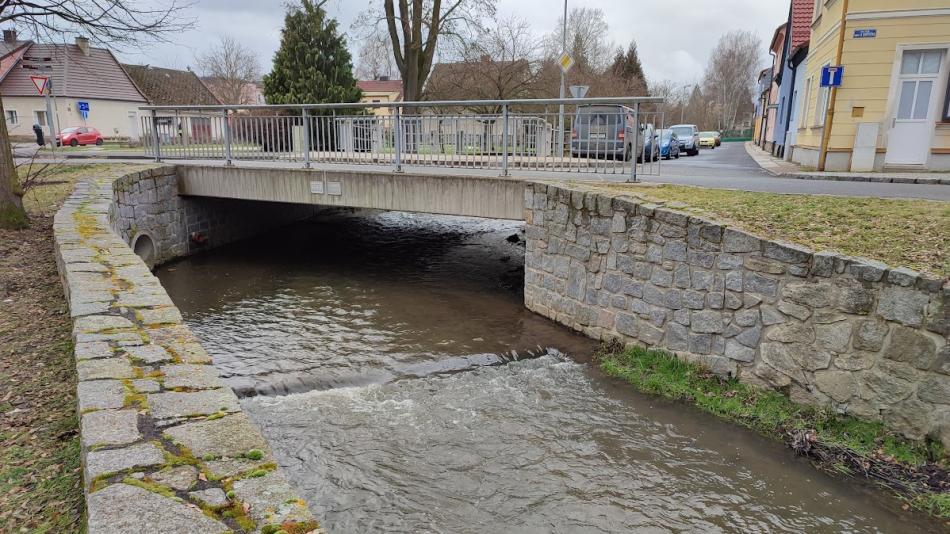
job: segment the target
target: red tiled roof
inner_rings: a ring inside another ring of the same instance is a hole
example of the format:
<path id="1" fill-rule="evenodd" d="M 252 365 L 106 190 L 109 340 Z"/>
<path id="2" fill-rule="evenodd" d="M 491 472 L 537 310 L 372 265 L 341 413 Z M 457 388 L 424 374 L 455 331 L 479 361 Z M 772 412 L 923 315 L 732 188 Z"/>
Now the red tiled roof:
<path id="1" fill-rule="evenodd" d="M 403 92 L 403 85 L 401 80 L 361 80 L 356 83 L 360 89 L 365 92 L 380 92 L 397 93 L 401 96 Z"/>
<path id="2" fill-rule="evenodd" d="M 792 7 L 791 22 L 792 30 L 791 37 L 791 50 L 797 49 L 800 45 L 808 43 L 810 36 L 814 5 L 814 0 L 792 0 Z"/>
<path id="3" fill-rule="evenodd" d="M 30 42 L 24 41 L 19 43 L 19 48 L 10 47 L 3 49 L 7 52 L 0 60 L 0 83 L 18 63 L 25 53 Z"/>
<path id="4" fill-rule="evenodd" d="M 11 67 L 8 74 L 0 83 L 0 92 L 5 96 L 37 96 L 36 89 L 30 79 L 31 74 L 50 74 L 53 78 L 54 92 L 57 96 L 138 102 L 147 102 L 109 50 L 89 47 L 89 56 L 84 54 L 78 46 L 72 44 L 64 45 L 33 44 L 24 48 L 26 57 L 51 57 L 52 71 L 34 71 L 18 67 L 19 60 Z"/>
<path id="5" fill-rule="evenodd" d="M 787 23 L 783 23 L 777 27 L 773 35 L 773 38 L 770 44 L 770 49 L 774 52 L 780 52 L 782 45 L 784 45 L 785 40 L 784 38 L 786 34 Z"/>

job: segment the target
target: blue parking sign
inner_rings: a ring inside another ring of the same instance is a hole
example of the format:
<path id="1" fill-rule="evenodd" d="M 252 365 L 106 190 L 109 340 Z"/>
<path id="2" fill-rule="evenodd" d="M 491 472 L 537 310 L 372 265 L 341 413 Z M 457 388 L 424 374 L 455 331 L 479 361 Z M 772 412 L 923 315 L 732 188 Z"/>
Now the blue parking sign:
<path id="1" fill-rule="evenodd" d="M 823 67 L 821 71 L 820 84 L 821 87 L 838 87 L 841 85 L 843 70 L 844 70 L 843 66 L 828 65 Z"/>
<path id="2" fill-rule="evenodd" d="M 88 118 L 90 108 L 88 102 L 81 101 L 77 101 L 77 108 L 80 114 L 84 120 Z"/>

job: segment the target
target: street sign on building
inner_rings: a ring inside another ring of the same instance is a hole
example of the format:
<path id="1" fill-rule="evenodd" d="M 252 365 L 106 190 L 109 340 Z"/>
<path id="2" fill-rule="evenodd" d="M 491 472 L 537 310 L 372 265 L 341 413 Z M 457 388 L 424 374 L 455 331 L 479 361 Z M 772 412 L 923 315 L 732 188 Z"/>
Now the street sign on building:
<path id="1" fill-rule="evenodd" d="M 37 90 L 38 94 L 43 95 L 45 93 L 49 79 L 48 77 L 44 76 L 31 75 L 30 78 L 32 82 Z"/>
<path id="2" fill-rule="evenodd" d="M 83 120 L 87 120 L 89 115 L 90 108 L 88 102 L 82 101 L 77 101 L 77 108 L 79 112 L 83 119 Z"/>
<path id="3" fill-rule="evenodd" d="M 566 73 L 573 67 L 574 61 L 573 57 L 569 54 L 565 52 L 559 58 L 558 62 L 562 71 Z"/>
<path id="4" fill-rule="evenodd" d="M 866 28 L 862 29 L 855 29 L 853 33 L 853 38 L 857 39 L 860 38 L 876 38 L 876 28 Z"/>
<path id="5" fill-rule="evenodd" d="M 820 84 L 821 87 L 839 87 L 842 82 L 842 78 L 844 67 L 839 65 L 829 65 L 822 67 L 821 71 Z"/>

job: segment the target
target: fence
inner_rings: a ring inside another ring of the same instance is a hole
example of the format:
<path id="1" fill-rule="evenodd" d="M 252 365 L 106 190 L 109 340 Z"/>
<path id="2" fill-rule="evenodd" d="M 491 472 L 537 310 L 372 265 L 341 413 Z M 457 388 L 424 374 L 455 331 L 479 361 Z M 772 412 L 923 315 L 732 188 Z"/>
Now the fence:
<path id="1" fill-rule="evenodd" d="M 397 172 L 406 167 L 442 167 L 496 170 L 506 176 L 512 169 L 621 175 L 632 181 L 640 174 L 659 174 L 660 136 L 664 115 L 640 106 L 661 103 L 663 99 L 646 97 L 615 98 L 506 100 L 234 106 L 147 106 L 142 108 L 150 113 L 142 118 L 143 145 L 147 154 L 157 159 L 222 159 L 227 165 L 235 161 L 273 161 L 298 162 L 309 168 L 315 164 L 359 164 L 392 166 Z"/>

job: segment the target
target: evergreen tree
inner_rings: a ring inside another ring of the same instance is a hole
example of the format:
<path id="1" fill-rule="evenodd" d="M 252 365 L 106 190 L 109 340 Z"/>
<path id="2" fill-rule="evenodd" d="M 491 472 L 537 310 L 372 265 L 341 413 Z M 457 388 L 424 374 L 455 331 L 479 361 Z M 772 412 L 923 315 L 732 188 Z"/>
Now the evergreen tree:
<path id="1" fill-rule="evenodd" d="M 612 69 L 613 73 L 622 78 L 629 81 L 646 81 L 641 62 L 638 56 L 637 47 L 635 41 L 631 41 L 625 54 L 621 49 L 618 49 L 612 65 Z"/>
<path id="2" fill-rule="evenodd" d="M 265 99 L 270 104 L 286 104 L 356 102 L 362 97 L 353 73 L 351 58 L 344 37 L 339 34 L 337 22 L 327 17 L 321 2 L 315 4 L 313 0 L 300 0 L 300 4 L 288 6 L 280 47 L 275 55 L 271 73 L 263 77 Z"/>

